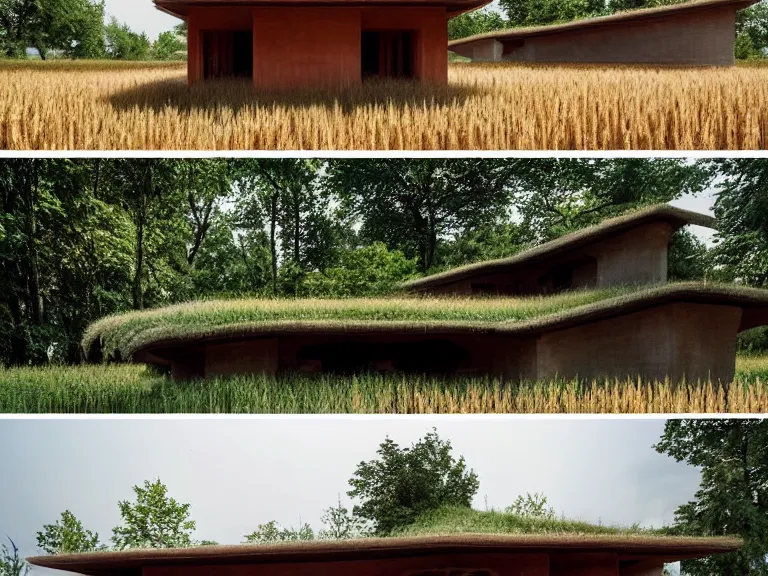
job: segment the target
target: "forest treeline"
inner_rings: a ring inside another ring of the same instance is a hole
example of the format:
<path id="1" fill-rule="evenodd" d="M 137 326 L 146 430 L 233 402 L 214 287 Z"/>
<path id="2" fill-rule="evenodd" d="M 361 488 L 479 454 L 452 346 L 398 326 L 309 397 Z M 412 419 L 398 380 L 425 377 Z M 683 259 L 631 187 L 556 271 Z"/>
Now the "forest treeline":
<path id="1" fill-rule="evenodd" d="M 172 30 L 163 32 L 152 42 L 145 32 L 137 32 L 113 17 L 107 21 L 104 0 L 0 0 L 0 57 L 26 58 L 28 48 L 34 48 L 41 59 L 45 60 L 50 57 L 60 57 L 72 59 L 89 59 L 106 58 L 120 60 L 178 60 L 186 58 L 186 23 L 181 23 Z"/>
<path id="2" fill-rule="evenodd" d="M 506 28 L 545 25 L 566 22 L 574 20 L 609 15 L 631 10 L 681 3 L 689 0 L 499 0 L 497 5 L 464 14 L 449 21 L 449 39 L 455 39 Z M 768 52 L 768 0 L 762 1 L 737 13 L 735 50 L 737 59 L 756 59 L 765 58 Z"/>
<path id="3" fill-rule="evenodd" d="M 709 249 L 687 230 L 676 234 L 671 247 L 670 274 L 673 279 L 712 279 L 765 288 L 768 276 L 768 160 L 736 159 L 691 162 L 677 159 L 368 159 L 340 160 L 288 159 L 0 159 L 0 365 L 39 365 L 51 362 L 77 362 L 81 360 L 80 339 L 88 324 L 106 315 L 198 299 L 252 295 L 262 297 L 345 297 L 386 295 L 402 280 L 475 261 L 502 257 L 632 209 L 716 188 L 715 211 L 720 229 L 714 246 Z"/>

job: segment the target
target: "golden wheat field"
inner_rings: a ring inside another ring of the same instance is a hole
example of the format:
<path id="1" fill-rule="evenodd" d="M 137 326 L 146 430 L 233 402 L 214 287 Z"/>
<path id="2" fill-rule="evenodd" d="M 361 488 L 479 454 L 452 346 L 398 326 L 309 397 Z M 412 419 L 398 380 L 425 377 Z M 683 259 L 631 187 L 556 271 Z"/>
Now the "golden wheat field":
<path id="1" fill-rule="evenodd" d="M 427 86 L 404 81 L 370 82 L 349 89 L 330 91 L 258 92 L 247 82 L 228 82 L 186 87 L 184 64 L 118 64 L 111 62 L 0 62 L 0 149 L 122 150 L 127 149 L 218 149 L 309 150 L 364 149 L 390 150 L 451 149 L 764 149 L 768 143 L 768 67 L 749 66 L 721 69 L 495 64 L 450 64 L 448 86 Z"/>

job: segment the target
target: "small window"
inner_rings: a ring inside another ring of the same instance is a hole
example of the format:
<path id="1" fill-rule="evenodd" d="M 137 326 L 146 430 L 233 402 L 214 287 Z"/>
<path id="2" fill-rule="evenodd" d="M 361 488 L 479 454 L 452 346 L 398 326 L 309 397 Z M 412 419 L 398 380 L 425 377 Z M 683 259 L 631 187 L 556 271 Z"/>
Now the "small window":
<path id="1" fill-rule="evenodd" d="M 203 38 L 203 48 L 204 78 L 208 79 L 237 77 L 250 78 L 253 73 L 253 36 L 251 31 L 225 31 L 207 30 L 202 32 Z"/>
<path id="2" fill-rule="evenodd" d="M 363 78 L 379 77 L 410 78 L 414 76 L 415 33 L 411 31 L 394 30 L 380 31 L 372 31 L 368 30 L 362 32 L 361 43 L 361 73 Z"/>

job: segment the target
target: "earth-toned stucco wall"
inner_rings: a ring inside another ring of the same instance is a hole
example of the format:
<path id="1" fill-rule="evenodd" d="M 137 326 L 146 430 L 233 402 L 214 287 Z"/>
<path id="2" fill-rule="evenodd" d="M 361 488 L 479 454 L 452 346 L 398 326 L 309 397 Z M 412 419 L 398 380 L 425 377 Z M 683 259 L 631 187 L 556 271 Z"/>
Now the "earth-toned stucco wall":
<path id="1" fill-rule="evenodd" d="M 537 378 L 542 380 L 554 377 L 592 379 L 638 377 L 645 379 L 697 382 L 706 380 L 731 382 L 735 371 L 736 337 L 742 314 L 740 307 L 686 303 L 672 303 L 633 313 L 544 334 L 537 343 Z"/>
<path id="2" fill-rule="evenodd" d="M 555 30 L 520 39 L 488 38 L 450 48 L 457 53 L 478 61 L 489 60 L 506 60 L 522 62 L 559 63 L 634 63 L 715 66 L 734 66 L 735 8 L 726 6 L 692 11 L 633 21 L 618 21 L 572 30 Z"/>
<path id="3" fill-rule="evenodd" d="M 447 14 L 444 7 L 275 7 L 238 8 L 239 7 L 195 7 L 189 13 L 188 76 L 190 84 L 203 79 L 203 53 L 201 34 L 202 30 L 251 30 L 253 34 L 253 84 L 262 88 L 328 87 L 354 84 L 361 81 L 361 35 L 363 30 L 409 30 L 415 32 L 414 78 L 434 83 L 447 83 Z"/>

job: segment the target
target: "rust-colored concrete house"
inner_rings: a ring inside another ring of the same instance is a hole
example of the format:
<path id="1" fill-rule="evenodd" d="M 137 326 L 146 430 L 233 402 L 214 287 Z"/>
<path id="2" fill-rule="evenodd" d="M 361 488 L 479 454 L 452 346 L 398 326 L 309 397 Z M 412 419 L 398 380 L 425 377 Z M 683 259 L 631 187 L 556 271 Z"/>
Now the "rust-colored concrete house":
<path id="1" fill-rule="evenodd" d="M 737 550 L 742 544 L 739 539 L 717 538 L 673 538 L 645 536 L 509 535 L 462 534 L 458 535 L 383 539 L 377 538 L 346 541 L 320 541 L 273 545 L 212 546 L 174 550 L 162 549 L 36 557 L 28 560 L 33 565 L 78 573 L 87 576 L 660 576 L 665 563 L 705 557 Z"/>
<path id="2" fill-rule="evenodd" d="M 694 0 L 684 3 L 639 10 L 555 25 L 503 30 L 455 40 L 449 43 L 449 50 L 476 61 L 506 61 L 552 63 L 630 63 L 708 66 L 729 66 L 734 65 L 735 13 L 759 0 Z"/>
<path id="3" fill-rule="evenodd" d="M 154 0 L 161 10 L 188 21 L 188 78 L 190 83 L 209 78 L 234 77 L 252 78 L 255 86 L 267 88 L 288 88 L 306 86 L 333 86 L 354 84 L 366 77 L 407 77 L 435 83 L 447 83 L 447 19 L 483 5 L 487 0 Z"/>

